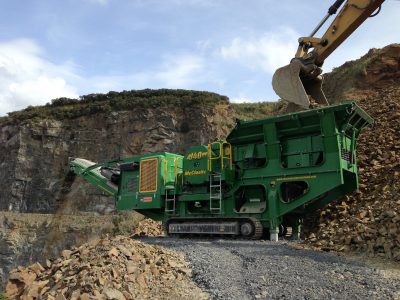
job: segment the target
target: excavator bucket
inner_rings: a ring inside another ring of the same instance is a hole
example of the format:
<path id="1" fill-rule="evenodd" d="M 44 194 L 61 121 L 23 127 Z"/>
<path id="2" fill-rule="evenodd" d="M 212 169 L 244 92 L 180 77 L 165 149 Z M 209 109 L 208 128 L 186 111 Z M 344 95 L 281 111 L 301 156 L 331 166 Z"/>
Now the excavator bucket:
<path id="1" fill-rule="evenodd" d="M 284 100 L 290 102 L 307 109 L 310 107 L 310 99 L 318 103 L 326 105 L 329 104 L 322 90 L 322 77 L 318 76 L 315 78 L 307 78 L 300 74 L 304 67 L 299 60 L 294 59 L 290 64 L 281 68 L 277 69 L 273 77 L 272 83 L 274 91 Z"/>

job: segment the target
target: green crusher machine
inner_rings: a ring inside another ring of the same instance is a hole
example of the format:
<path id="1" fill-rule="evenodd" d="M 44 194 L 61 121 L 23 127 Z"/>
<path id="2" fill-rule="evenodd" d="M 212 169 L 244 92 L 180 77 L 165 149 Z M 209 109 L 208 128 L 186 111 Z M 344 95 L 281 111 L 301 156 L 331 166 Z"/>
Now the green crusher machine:
<path id="1" fill-rule="evenodd" d="M 279 233 L 283 234 L 288 227 L 292 228 L 293 238 L 298 238 L 303 217 L 308 213 L 323 207 L 332 201 L 358 188 L 358 177 L 356 153 L 357 139 L 362 129 L 373 123 L 372 118 L 353 102 L 251 121 L 239 121 L 226 139 L 192 147 L 183 155 L 164 152 L 130 157 L 115 161 L 96 163 L 80 158 L 70 158 L 70 167 L 73 172 L 115 198 L 116 208 L 120 210 L 135 210 L 152 219 L 163 222 L 167 235 L 223 235 L 256 238 L 269 233 L 271 240 L 277 240 Z"/>

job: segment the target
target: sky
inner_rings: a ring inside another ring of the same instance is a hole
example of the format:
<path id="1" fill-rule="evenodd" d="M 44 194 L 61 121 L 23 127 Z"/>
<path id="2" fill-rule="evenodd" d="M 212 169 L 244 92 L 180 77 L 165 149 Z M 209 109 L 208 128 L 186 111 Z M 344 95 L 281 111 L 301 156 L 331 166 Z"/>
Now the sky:
<path id="1" fill-rule="evenodd" d="M 278 97 L 274 92 L 271 85 L 272 75 L 277 68 L 287 64 L 294 55 L 297 47 L 297 38 L 307 36 L 327 12 L 328 7 L 335 1 L 309 0 L 305 1 L 241 0 L 28 0 L 21 1 L 0 0 L 0 117 L 8 112 L 22 109 L 30 105 L 43 105 L 55 98 L 64 97 L 76 98 L 85 94 L 148 88 L 162 88 L 204 90 L 228 96 L 232 102 L 276 101 Z M 378 48 L 393 43 L 400 43 L 400 0 L 386 0 L 379 15 L 369 19 L 325 61 L 324 71 L 329 71 L 349 60 L 358 58 L 374 47 Z"/>

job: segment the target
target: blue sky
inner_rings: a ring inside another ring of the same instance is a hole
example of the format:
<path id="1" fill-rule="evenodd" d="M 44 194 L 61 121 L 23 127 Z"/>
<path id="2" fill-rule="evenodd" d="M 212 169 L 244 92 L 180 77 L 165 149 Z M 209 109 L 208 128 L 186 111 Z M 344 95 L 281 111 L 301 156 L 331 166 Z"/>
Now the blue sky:
<path id="1" fill-rule="evenodd" d="M 271 87 L 271 79 L 275 69 L 288 63 L 296 51 L 298 37 L 308 35 L 325 14 L 333 1 L 310 0 L 306 1 L 240 0 L 33 0 L 19 1 L 0 0 L 0 115 L 32 105 L 44 104 L 54 98 L 65 96 L 72 97 L 92 93 L 149 88 L 178 88 L 213 91 L 228 96 L 233 102 L 274 100 L 278 99 Z M 388 44 L 400 41 L 399 27 L 400 1 L 386 0 L 379 16 L 367 20 L 338 50 L 327 59 L 324 70 L 328 71 L 350 59 L 358 58 L 373 47 L 382 47 Z"/>

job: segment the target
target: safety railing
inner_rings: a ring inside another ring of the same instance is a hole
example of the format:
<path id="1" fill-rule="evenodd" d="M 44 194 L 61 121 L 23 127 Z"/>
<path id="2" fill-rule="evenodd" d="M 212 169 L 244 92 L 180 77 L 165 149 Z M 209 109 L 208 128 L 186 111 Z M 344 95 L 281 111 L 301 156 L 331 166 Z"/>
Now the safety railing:
<path id="1" fill-rule="evenodd" d="M 182 166 L 179 166 L 179 162 L 183 160 L 184 159 L 180 157 L 176 157 L 174 158 L 168 158 L 164 159 L 164 183 L 165 185 L 168 181 L 168 178 L 174 177 L 174 185 L 177 181 L 177 176 L 183 172 L 183 170 Z M 173 160 L 173 168 L 171 168 L 169 163 L 172 162 Z"/>
<path id="2" fill-rule="evenodd" d="M 231 144 L 225 141 L 217 141 L 212 143 L 208 144 L 208 171 L 212 172 L 213 170 L 213 161 L 220 160 L 220 164 L 221 172 L 225 167 L 227 164 L 230 170 L 232 169 L 232 148 Z M 214 152 L 213 148 L 217 148 L 217 151 L 218 155 L 214 156 Z M 214 146 L 217 145 L 217 147 Z"/>

